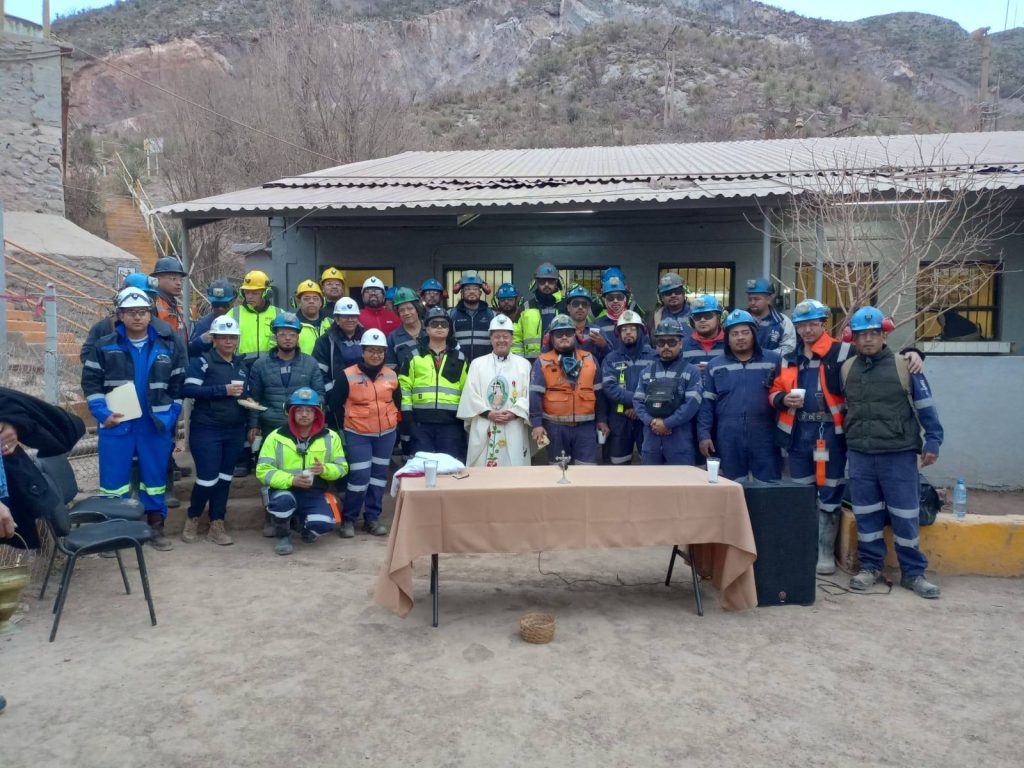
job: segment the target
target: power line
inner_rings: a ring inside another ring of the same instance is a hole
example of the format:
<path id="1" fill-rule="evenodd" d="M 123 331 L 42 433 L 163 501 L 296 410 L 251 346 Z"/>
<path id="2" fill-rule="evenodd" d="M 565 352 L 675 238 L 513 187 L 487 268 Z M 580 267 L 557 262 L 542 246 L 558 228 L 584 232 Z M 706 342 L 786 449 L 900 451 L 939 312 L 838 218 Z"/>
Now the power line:
<path id="1" fill-rule="evenodd" d="M 193 101 L 160 85 L 154 83 L 130 71 L 117 66 L 97 55 L 80 47 L 75 47 L 75 49 L 90 58 L 118 72 L 134 79 L 162 93 L 228 122 L 284 144 L 291 147 L 328 160 L 337 165 L 344 164 L 337 159 L 287 140 L 218 112 L 211 108 Z M 63 42 L 68 45 L 72 43 L 53 38 L 59 42 Z"/>

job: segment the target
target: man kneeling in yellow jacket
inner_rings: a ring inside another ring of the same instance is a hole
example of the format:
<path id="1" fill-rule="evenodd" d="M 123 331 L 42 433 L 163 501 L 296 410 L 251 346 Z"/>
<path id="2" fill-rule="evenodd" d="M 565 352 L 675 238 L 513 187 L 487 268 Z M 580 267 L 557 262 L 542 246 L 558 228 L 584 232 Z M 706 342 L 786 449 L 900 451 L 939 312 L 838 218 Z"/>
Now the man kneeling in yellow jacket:
<path id="1" fill-rule="evenodd" d="M 349 472 L 342 441 L 337 433 L 327 428 L 319 396 L 314 390 L 302 387 L 292 395 L 287 406 L 288 424 L 267 435 L 261 448 L 256 470 L 257 479 L 269 489 L 267 507 L 275 523 L 275 552 L 280 555 L 291 554 L 290 530 L 292 517 L 297 513 L 303 541 L 311 544 L 319 535 L 333 531 L 341 518 L 334 495 L 328 491 L 328 484 L 345 476 Z"/>

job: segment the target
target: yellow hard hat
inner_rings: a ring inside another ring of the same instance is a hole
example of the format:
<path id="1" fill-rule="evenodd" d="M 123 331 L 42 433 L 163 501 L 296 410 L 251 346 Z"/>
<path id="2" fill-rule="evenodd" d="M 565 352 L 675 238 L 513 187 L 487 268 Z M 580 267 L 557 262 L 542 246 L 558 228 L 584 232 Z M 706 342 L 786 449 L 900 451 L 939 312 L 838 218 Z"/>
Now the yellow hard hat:
<path id="1" fill-rule="evenodd" d="M 294 295 L 297 300 L 303 293 L 315 293 L 323 297 L 323 294 L 319 284 L 311 279 L 307 279 L 299 283 L 295 291 Z"/>
<path id="2" fill-rule="evenodd" d="M 347 289 L 347 282 L 345 272 L 334 267 L 329 267 L 323 271 L 320 280 L 320 284 L 329 279 L 340 280 Z"/>
<path id="3" fill-rule="evenodd" d="M 264 290 L 268 288 L 270 284 L 270 278 L 265 272 L 254 270 L 246 274 L 240 287 L 241 290 Z"/>

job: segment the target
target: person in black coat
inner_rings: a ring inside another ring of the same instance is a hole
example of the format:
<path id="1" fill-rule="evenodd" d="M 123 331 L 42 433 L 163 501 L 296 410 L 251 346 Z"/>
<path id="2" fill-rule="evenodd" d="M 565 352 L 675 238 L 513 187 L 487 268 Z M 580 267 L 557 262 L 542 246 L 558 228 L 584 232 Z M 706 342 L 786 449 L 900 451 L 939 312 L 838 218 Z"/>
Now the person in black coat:
<path id="1" fill-rule="evenodd" d="M 69 452 L 85 432 L 85 426 L 81 419 L 35 397 L 0 386 L 0 459 L 6 480 L 6 498 L 0 499 L 7 508 L 14 526 L 29 548 L 37 549 L 40 545 L 34 521 L 61 502 L 45 480 L 39 468 L 25 451 L 23 446 L 37 449 L 40 457 L 44 458 Z M 19 539 L 10 537 L 10 522 L 0 523 L 0 540 L 15 547 L 22 547 Z"/>

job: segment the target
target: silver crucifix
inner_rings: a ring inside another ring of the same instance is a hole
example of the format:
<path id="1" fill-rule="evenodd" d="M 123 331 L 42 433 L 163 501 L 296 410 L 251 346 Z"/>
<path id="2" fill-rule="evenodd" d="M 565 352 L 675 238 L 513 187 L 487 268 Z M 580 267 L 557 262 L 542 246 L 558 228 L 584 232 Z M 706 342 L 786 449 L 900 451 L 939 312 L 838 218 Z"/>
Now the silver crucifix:
<path id="1" fill-rule="evenodd" d="M 572 458 L 571 456 L 566 455 L 564 449 L 563 449 L 560 455 L 556 457 L 556 462 L 562 471 L 562 476 L 558 483 L 559 484 L 570 484 L 570 481 L 566 477 L 566 471 Z"/>

